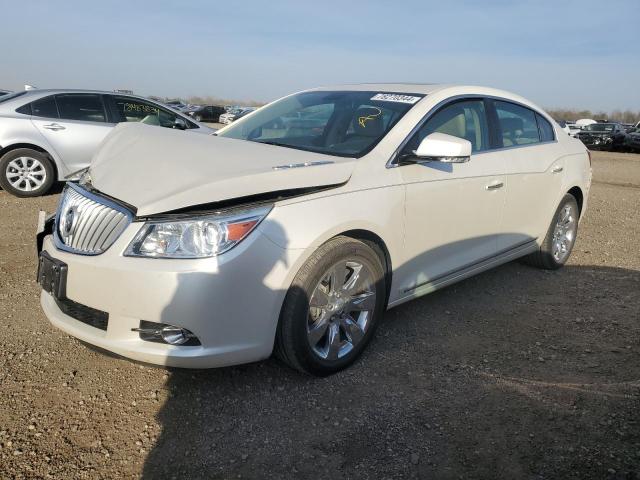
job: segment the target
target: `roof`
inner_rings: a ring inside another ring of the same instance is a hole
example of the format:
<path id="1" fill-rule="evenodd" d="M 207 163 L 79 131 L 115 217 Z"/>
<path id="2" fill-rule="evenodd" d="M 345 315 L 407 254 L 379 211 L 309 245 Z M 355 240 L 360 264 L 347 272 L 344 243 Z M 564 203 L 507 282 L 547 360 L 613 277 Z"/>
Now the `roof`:
<path id="1" fill-rule="evenodd" d="M 319 88 L 316 90 L 332 90 L 355 91 L 378 91 L 404 93 L 430 94 L 437 91 L 454 85 L 444 84 L 414 83 L 361 83 L 359 84 L 353 84 L 333 85 Z"/>
<path id="2" fill-rule="evenodd" d="M 139 96 L 139 95 L 109 91 L 98 90 L 80 89 L 41 89 L 37 89 L 27 90 L 26 94 L 30 95 L 39 94 L 45 94 L 68 93 L 86 93 L 105 94 L 128 95 L 135 96 Z"/>

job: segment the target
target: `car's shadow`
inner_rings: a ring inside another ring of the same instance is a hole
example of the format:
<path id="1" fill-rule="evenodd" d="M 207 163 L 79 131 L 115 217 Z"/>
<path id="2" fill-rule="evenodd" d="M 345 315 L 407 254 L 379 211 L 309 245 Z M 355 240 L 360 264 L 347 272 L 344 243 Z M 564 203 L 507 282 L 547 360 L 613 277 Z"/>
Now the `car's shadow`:
<path id="1" fill-rule="evenodd" d="M 556 272 L 541 271 L 513 262 L 387 312 L 374 339 L 360 360 L 348 370 L 327 378 L 313 378 L 297 373 L 275 360 L 231 368 L 198 371 L 172 369 L 167 382 L 168 396 L 157 417 L 163 430 L 145 462 L 143 478 L 532 478 L 605 478 L 612 462 L 633 476 L 632 465 L 640 438 L 640 366 L 638 361 L 640 333 L 640 271 L 617 268 L 570 265 Z"/>

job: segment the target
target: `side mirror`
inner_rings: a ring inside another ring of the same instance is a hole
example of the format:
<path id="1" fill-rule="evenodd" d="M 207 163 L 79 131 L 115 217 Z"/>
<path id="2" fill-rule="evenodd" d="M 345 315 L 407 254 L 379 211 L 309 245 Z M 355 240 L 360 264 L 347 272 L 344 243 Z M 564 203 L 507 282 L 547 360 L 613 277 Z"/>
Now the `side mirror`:
<path id="1" fill-rule="evenodd" d="M 176 129 L 182 130 L 186 130 L 187 126 L 186 122 L 181 118 L 177 116 L 174 122 L 173 128 Z"/>
<path id="2" fill-rule="evenodd" d="M 425 161 L 436 161 L 446 163 L 464 163 L 469 161 L 472 151 L 472 144 L 468 140 L 442 133 L 432 133 L 422 140 L 414 154 L 418 162 Z"/>

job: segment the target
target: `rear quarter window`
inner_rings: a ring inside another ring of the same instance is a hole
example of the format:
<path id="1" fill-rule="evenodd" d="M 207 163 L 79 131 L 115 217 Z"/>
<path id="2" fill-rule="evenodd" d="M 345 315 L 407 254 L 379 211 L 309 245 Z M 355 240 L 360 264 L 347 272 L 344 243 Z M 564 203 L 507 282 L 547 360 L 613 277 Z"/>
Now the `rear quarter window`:
<path id="1" fill-rule="evenodd" d="M 554 130 L 551 124 L 543 117 L 539 114 L 536 113 L 536 118 L 538 126 L 540 138 L 542 142 L 547 142 L 555 140 Z"/>
<path id="2" fill-rule="evenodd" d="M 48 96 L 35 101 L 30 104 L 31 112 L 33 116 L 48 118 L 59 118 L 59 115 L 56 102 L 54 96 Z"/>

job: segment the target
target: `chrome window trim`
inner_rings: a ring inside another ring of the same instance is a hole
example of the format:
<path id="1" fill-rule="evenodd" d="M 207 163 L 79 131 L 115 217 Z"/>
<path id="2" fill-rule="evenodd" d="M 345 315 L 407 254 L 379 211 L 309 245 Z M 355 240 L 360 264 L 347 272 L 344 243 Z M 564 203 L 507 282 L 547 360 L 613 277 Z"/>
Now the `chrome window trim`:
<path id="1" fill-rule="evenodd" d="M 437 111 L 451 103 L 467 100 L 481 100 L 488 99 L 511 103 L 530 110 L 540 115 L 551 123 L 554 133 L 554 140 L 550 141 L 533 143 L 533 144 L 516 145 L 504 147 L 490 148 L 477 152 L 472 153 L 472 156 L 519 148 L 535 147 L 554 143 L 558 143 L 558 137 L 554 121 L 544 113 L 520 102 L 497 96 L 478 94 L 466 94 L 449 97 L 438 103 L 427 112 L 420 121 L 416 124 L 405 138 L 394 151 L 390 158 L 386 164 L 386 169 L 400 167 L 396 160 L 399 154 L 410 140 Z"/>
<path id="2" fill-rule="evenodd" d="M 60 239 L 57 224 L 60 217 L 65 191 L 68 187 L 74 190 L 79 194 L 95 202 L 113 209 L 125 215 L 129 223 L 132 223 L 135 217 L 133 212 L 118 203 L 101 196 L 95 194 L 85 189 L 74 183 L 68 181 L 61 195 L 58 205 L 53 223 L 53 238 L 54 246 L 58 249 L 70 253 L 86 256 L 95 256 L 104 253 L 111 245 L 101 252 L 84 252 L 68 246 Z"/>

